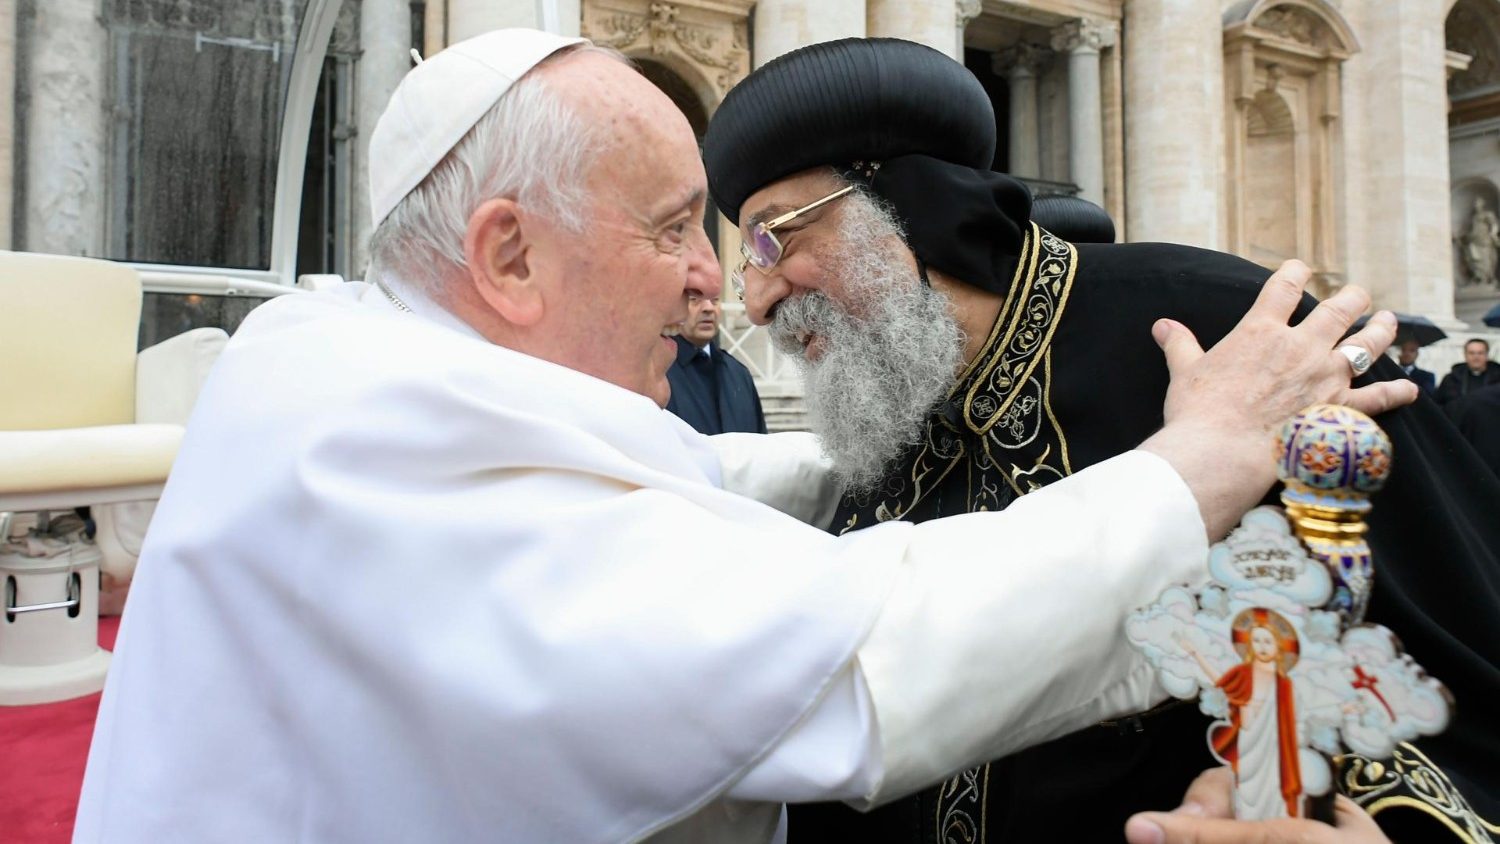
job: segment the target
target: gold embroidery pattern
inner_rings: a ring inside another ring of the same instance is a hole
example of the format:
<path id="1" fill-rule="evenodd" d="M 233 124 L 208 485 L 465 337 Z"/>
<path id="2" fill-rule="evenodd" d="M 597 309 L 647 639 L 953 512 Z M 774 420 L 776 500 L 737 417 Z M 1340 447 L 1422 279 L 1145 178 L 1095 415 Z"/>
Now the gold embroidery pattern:
<path id="1" fill-rule="evenodd" d="M 1050 406 L 1050 343 L 1072 287 L 1077 263 L 1076 248 L 1032 223 L 1010 289 L 991 334 L 950 393 L 949 404 L 962 400 L 961 418 L 955 419 L 938 412 L 929 418 L 921 447 L 903 464 L 908 468 L 873 509 L 876 521 L 902 519 L 966 457 L 982 466 L 970 466 L 970 510 L 1000 510 L 1014 498 L 1070 473 L 1065 439 Z M 983 481 L 988 467 L 997 469 L 1010 489 Z M 984 452 L 968 455 L 965 439 L 977 435 Z M 974 488 L 974 469 L 980 469 L 978 489 Z"/>
<path id="2" fill-rule="evenodd" d="M 1434 818 L 1450 830 L 1458 840 L 1470 844 L 1494 844 L 1500 828 L 1479 816 L 1441 769 L 1413 745 L 1400 742 L 1389 765 L 1355 754 L 1347 754 L 1336 759 L 1339 768 L 1338 789 L 1375 816 L 1390 809 L 1405 808 L 1418 810 Z"/>
<path id="3" fill-rule="evenodd" d="M 977 433 L 986 434 L 1000 421 L 1017 417 L 1008 413 L 1015 403 L 1029 399 L 1035 405 L 1039 400 L 1040 384 L 1033 392 L 1025 389 L 1056 329 L 1058 316 L 1066 305 L 1076 266 L 1076 248 L 1032 223 L 1031 283 L 1021 296 L 1014 296 L 1005 304 L 1010 311 L 1006 335 L 1000 354 L 989 356 L 987 366 L 969 388 L 964 405 L 964 422 Z"/>
<path id="4" fill-rule="evenodd" d="M 945 844 L 974 844 L 985 841 L 985 830 L 989 768 L 989 764 L 964 771 L 939 786 L 938 798 L 936 840 Z"/>

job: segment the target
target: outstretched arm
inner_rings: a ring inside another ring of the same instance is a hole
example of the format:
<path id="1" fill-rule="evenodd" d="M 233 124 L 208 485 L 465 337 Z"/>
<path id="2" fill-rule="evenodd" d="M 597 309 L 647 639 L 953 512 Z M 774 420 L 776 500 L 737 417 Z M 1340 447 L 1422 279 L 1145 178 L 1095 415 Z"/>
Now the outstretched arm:
<path id="1" fill-rule="evenodd" d="M 1173 638 L 1191 655 L 1198 664 L 1206 677 L 1212 684 L 1220 674 L 1210 665 L 1202 655 L 1186 637 L 1179 635 Z"/>

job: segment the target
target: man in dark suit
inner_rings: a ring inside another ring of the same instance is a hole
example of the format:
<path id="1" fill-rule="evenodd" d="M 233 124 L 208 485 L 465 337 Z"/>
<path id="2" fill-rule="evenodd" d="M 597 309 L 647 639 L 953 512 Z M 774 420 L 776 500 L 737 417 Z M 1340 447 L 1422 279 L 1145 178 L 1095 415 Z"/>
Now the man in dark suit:
<path id="1" fill-rule="evenodd" d="M 1483 339 L 1475 338 L 1466 342 L 1464 348 L 1464 362 L 1453 366 L 1451 371 L 1443 380 L 1436 393 L 1439 403 L 1446 405 L 1481 389 L 1500 384 L 1500 366 L 1489 360 L 1489 343 Z"/>
<path id="2" fill-rule="evenodd" d="M 688 299 L 689 315 L 678 338 L 678 357 L 667 373 L 672 392 L 666 408 L 705 435 L 735 432 L 767 433 L 758 392 L 746 367 L 714 342 L 718 329 L 719 303 L 716 299 L 690 295 Z"/>
<path id="3" fill-rule="evenodd" d="M 1400 344 L 1398 356 L 1398 364 L 1409 379 L 1417 383 L 1422 392 L 1429 397 L 1434 397 L 1436 389 L 1435 373 L 1416 367 L 1419 345 L 1414 339 L 1407 339 Z"/>

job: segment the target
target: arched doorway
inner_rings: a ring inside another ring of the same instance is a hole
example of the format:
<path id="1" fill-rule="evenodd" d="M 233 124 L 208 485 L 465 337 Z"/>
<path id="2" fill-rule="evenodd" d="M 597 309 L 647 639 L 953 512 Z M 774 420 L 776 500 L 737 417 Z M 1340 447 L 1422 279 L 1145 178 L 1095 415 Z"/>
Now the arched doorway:
<path id="1" fill-rule="evenodd" d="M 1453 239 L 1453 274 L 1456 318 L 1478 327 L 1484 314 L 1500 300 L 1500 269 L 1500 235 L 1494 222 L 1500 213 L 1500 0 L 1456 0 L 1444 24 L 1448 60 L 1450 205 Z"/>

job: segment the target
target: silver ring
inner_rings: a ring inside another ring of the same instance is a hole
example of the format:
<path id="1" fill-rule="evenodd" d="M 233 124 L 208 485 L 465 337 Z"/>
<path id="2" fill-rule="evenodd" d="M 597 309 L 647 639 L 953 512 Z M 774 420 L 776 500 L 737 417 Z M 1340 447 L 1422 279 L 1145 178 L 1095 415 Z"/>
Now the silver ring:
<path id="1" fill-rule="evenodd" d="M 1360 346 L 1353 344 L 1347 344 L 1337 347 L 1337 351 L 1347 358 L 1355 378 L 1366 373 L 1373 364 L 1373 359 L 1367 350 Z"/>

